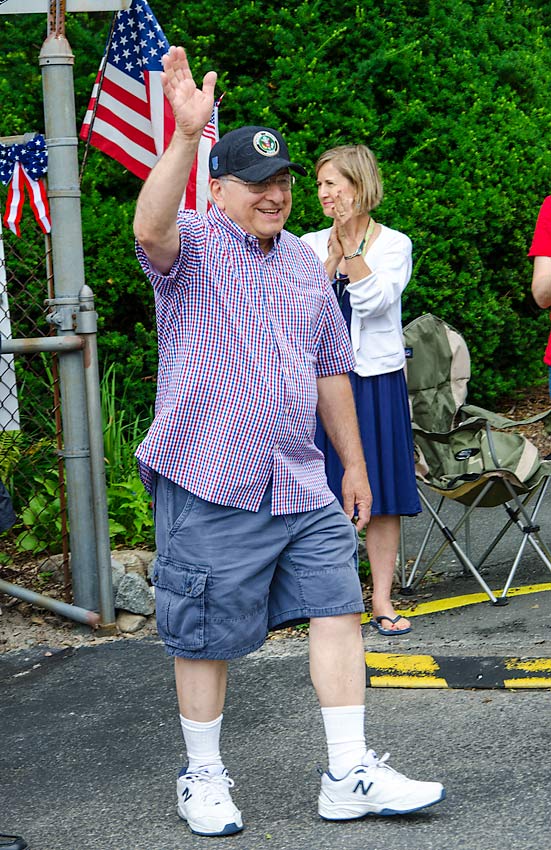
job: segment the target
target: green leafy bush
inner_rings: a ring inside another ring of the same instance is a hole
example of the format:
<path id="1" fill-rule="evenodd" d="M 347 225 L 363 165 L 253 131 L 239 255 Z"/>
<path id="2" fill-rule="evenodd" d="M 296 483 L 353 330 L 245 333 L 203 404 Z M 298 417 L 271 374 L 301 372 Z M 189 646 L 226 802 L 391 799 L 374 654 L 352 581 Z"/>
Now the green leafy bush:
<path id="1" fill-rule="evenodd" d="M 52 476 L 35 476 L 37 490 L 21 513 L 20 522 L 16 525 L 16 530 L 21 528 L 17 535 L 15 545 L 17 552 L 27 552 L 34 554 L 60 549 L 62 533 L 60 511 L 59 484 L 58 479 Z"/>
<path id="2" fill-rule="evenodd" d="M 133 385 L 132 374 L 127 375 L 121 380 L 122 396 L 118 395 L 117 367 L 112 363 L 105 371 L 101 381 L 102 414 L 103 424 L 106 478 L 110 536 L 113 544 L 154 546 L 153 520 L 150 499 L 139 478 L 134 454 L 146 431 L 149 417 L 136 416 L 133 421 L 127 421 L 126 395 Z"/>
<path id="3" fill-rule="evenodd" d="M 540 203 L 550 190 L 551 152 L 548 142 L 551 119 L 549 73 L 551 62 L 551 22 L 547 0 L 368 0 L 361 4 L 347 0 L 306 0 L 279 4 L 258 0 L 239 4 L 201 0 L 183 4 L 151 0 L 152 8 L 170 42 L 186 45 L 197 80 L 211 67 L 219 72 L 218 93 L 226 92 L 219 114 L 222 133 L 242 123 L 272 123 L 283 130 L 294 156 L 308 166 L 310 176 L 297 184 L 289 227 L 298 234 L 325 225 L 316 197 L 313 164 L 321 151 L 334 144 L 362 141 L 373 147 L 382 168 L 386 196 L 376 217 L 412 236 L 415 272 L 404 298 L 404 321 L 430 309 L 465 333 L 473 358 L 472 400 L 487 402 L 545 378 L 541 359 L 549 318 L 535 307 L 529 295 L 531 264 L 526 257 Z M 150 410 L 154 394 L 156 347 L 153 302 L 149 287 L 134 258 L 131 225 L 139 181 L 99 151 L 90 150 L 82 184 L 82 209 L 87 281 L 94 291 L 101 324 L 100 350 L 103 359 L 128 364 L 136 376 L 133 393 L 126 398 L 130 418 Z M 0 134 L 43 128 L 37 58 L 45 33 L 41 15 L 0 17 L 0 33 L 6 49 L 0 58 Z M 67 15 L 67 36 L 75 54 L 74 77 L 78 124 L 84 115 L 109 27 L 109 13 Z"/>

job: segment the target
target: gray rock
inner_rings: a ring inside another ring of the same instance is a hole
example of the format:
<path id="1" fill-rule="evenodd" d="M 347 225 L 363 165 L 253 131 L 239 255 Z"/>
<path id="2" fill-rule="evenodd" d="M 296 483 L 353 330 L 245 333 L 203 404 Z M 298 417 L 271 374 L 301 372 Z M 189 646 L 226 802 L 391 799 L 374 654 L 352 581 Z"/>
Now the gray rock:
<path id="1" fill-rule="evenodd" d="M 117 560 L 113 557 L 111 558 L 112 580 L 113 589 L 115 596 L 121 581 L 124 576 L 126 571 L 124 565 Z"/>
<path id="2" fill-rule="evenodd" d="M 135 614 L 125 611 L 121 611 L 116 618 L 116 625 L 118 630 L 123 633 L 133 634 L 140 630 L 145 625 L 147 618 L 140 614 Z"/>
<path id="3" fill-rule="evenodd" d="M 137 549 L 117 549 L 112 552 L 112 557 L 123 565 L 126 573 L 136 573 L 146 579 L 149 567 L 152 560 L 154 559 L 155 553 L 147 550 Z"/>
<path id="4" fill-rule="evenodd" d="M 150 582 L 151 582 L 153 573 L 154 571 L 157 557 L 157 553 L 156 551 L 152 553 L 152 557 L 149 563 L 147 570 L 147 577 Z"/>
<path id="5" fill-rule="evenodd" d="M 150 588 L 144 578 L 134 573 L 127 573 L 122 577 L 115 596 L 115 608 L 147 616 L 153 613 L 155 609 L 155 600 Z"/>

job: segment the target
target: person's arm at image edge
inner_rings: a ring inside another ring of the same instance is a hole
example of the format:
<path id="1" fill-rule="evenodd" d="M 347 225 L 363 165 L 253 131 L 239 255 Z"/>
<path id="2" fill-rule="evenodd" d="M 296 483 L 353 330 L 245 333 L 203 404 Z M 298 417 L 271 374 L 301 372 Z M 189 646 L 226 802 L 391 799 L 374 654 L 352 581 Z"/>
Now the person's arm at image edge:
<path id="1" fill-rule="evenodd" d="M 534 299 L 540 308 L 547 308 L 551 307 L 551 257 L 541 256 L 534 257 L 534 264 L 531 288 Z"/>

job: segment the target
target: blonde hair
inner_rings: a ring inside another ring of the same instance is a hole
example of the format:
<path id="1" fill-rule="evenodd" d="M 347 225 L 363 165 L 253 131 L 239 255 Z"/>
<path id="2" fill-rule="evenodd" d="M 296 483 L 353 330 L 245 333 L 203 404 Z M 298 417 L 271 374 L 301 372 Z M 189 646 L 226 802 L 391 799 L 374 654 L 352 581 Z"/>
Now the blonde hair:
<path id="1" fill-rule="evenodd" d="M 366 145 L 343 145 L 325 151 L 318 159 L 315 166 L 316 176 L 324 164 L 331 162 L 337 168 L 339 172 L 351 182 L 354 188 L 358 214 L 368 214 L 379 205 L 383 198 L 383 186 L 380 171 L 374 154 Z"/>

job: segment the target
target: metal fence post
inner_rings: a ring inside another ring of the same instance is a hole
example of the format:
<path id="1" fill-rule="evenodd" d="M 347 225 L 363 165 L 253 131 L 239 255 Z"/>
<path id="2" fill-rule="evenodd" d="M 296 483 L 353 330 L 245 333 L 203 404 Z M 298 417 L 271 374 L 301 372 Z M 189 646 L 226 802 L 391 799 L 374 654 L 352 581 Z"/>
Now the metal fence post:
<path id="1" fill-rule="evenodd" d="M 84 338 L 84 368 L 90 443 L 90 453 L 96 539 L 97 569 L 99 588 L 99 608 L 101 616 L 101 624 L 104 629 L 114 627 L 115 616 L 112 577 L 110 540 L 106 482 L 100 387 L 97 348 L 97 314 L 95 310 L 93 291 L 86 283 L 80 291 L 80 309 L 77 322 L 77 332 Z"/>
<path id="2" fill-rule="evenodd" d="M 40 50 L 39 63 L 42 69 L 45 126 L 48 151 L 48 192 L 52 222 L 52 248 L 55 298 L 50 302 L 53 312 L 50 317 L 59 335 L 73 334 L 79 306 L 79 293 L 84 283 L 84 273 L 76 126 L 72 67 L 74 59 L 69 43 L 63 35 L 50 34 Z M 82 352 L 74 351 L 60 358 L 60 379 L 65 462 L 70 533 L 71 565 L 74 601 L 78 607 L 97 611 L 99 606 L 96 547 L 90 462 L 90 451 Z"/>

